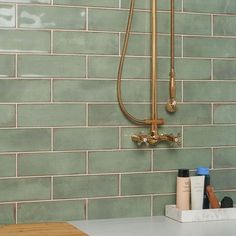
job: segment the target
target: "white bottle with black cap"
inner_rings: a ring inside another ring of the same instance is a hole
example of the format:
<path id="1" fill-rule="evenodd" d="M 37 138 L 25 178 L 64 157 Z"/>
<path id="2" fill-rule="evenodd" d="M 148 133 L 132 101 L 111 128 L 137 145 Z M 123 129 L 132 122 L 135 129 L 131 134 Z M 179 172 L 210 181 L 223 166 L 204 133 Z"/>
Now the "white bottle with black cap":
<path id="1" fill-rule="evenodd" d="M 189 210 L 190 208 L 190 182 L 189 173 L 189 169 L 180 169 L 178 170 L 177 185 L 176 202 L 176 207 L 180 210 Z"/>

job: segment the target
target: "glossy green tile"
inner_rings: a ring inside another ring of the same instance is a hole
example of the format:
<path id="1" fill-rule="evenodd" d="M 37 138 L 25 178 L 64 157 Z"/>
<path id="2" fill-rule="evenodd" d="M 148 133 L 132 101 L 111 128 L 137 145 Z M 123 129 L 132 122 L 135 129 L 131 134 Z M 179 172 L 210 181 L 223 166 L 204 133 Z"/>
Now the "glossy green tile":
<path id="1" fill-rule="evenodd" d="M 175 33 L 181 34 L 194 35 L 211 35 L 211 19 L 209 15 L 193 14 L 175 13 Z M 169 33 L 170 31 L 170 14 L 168 13 L 159 13 L 158 15 L 159 19 L 159 23 L 158 26 L 159 30 L 157 31 L 164 33 Z"/>
<path id="2" fill-rule="evenodd" d="M 18 11 L 18 26 L 21 28 L 31 28 L 54 29 L 85 29 L 85 20 L 86 14 L 85 9 L 81 8 L 70 7 L 70 8 L 66 7 L 38 6 L 19 6 Z"/>
<path id="3" fill-rule="evenodd" d="M 0 30 L 1 37 L 0 38 L 0 52 L 37 52 L 35 53 L 44 52 L 49 52 L 50 50 L 50 32 L 44 31 L 40 31 L 18 30 L 7 30 L 3 29 L 5 30 Z"/>
<path id="4" fill-rule="evenodd" d="M 194 0 L 184 0 L 184 11 L 204 12 L 211 13 L 236 13 L 236 2 L 233 0 L 228 0 L 227 1 L 221 0 L 207 0 L 209 1 L 201 0 L 196 1 Z"/>
<path id="5" fill-rule="evenodd" d="M 178 111 L 176 113 L 172 114 L 167 112 L 164 105 L 159 106 L 159 110 L 160 117 L 164 118 L 166 122 L 166 124 L 174 124 L 178 125 L 180 124 L 184 125 L 195 124 L 210 124 L 211 122 L 212 117 L 211 110 L 211 105 L 205 104 L 190 104 L 192 105 L 186 104 L 178 104 Z M 178 99 L 181 97 L 177 97 L 177 103 L 178 103 Z M 179 89 L 179 87 L 176 88 Z"/>
<path id="6" fill-rule="evenodd" d="M 16 3 L 33 3 L 40 4 L 38 3 L 50 4 L 51 0 L 0 0 L 0 2 Z"/>
<path id="7" fill-rule="evenodd" d="M 72 128 L 56 129 L 54 132 L 54 150 L 60 151 L 65 150 L 71 150 L 90 149 L 94 150 L 95 149 L 113 149 L 118 148 L 118 129 L 116 128 L 107 128 L 101 127 L 103 128 Z"/>
<path id="8" fill-rule="evenodd" d="M 133 198 L 113 198 L 105 199 L 89 200 L 88 207 L 88 219 L 104 219 L 128 217 L 139 217 L 150 216 L 151 208 L 150 210 L 151 205 L 151 201 L 150 197 L 135 197 Z"/>
<path id="9" fill-rule="evenodd" d="M 211 63 L 210 59 L 193 59 L 179 58 L 175 58 L 175 76 L 177 80 L 210 80 L 211 78 Z M 158 75 L 160 79 L 169 79 L 170 64 L 170 60 L 169 59 L 159 58 L 158 63 Z"/>
<path id="10" fill-rule="evenodd" d="M 176 79 L 186 80 L 190 79 L 191 80 L 207 80 L 211 79 L 211 61 L 208 59 L 188 59 L 185 58 L 181 59 L 175 59 L 175 67 Z M 170 70 L 168 66 L 168 70 L 161 75 L 161 72 L 159 71 L 160 75 L 165 78 L 169 74 L 166 72 Z M 165 66 L 161 66 L 165 63 L 161 64 L 160 62 L 159 70 L 161 70 Z M 169 65 L 169 60 L 168 63 Z M 201 68 L 200 70 L 198 69 Z"/>
<path id="11" fill-rule="evenodd" d="M 86 101 L 116 101 L 116 93 L 115 89 L 116 83 L 115 81 L 110 81 L 88 80 L 54 80 L 53 89 L 54 87 L 54 96 L 53 100 L 56 101 L 81 101 L 79 102 Z"/>
<path id="12" fill-rule="evenodd" d="M 214 188 L 216 190 L 224 190 L 235 189 L 236 187 L 235 177 L 236 175 L 236 170 L 232 170 L 228 169 L 229 170 L 217 170 L 211 171 L 211 184 Z"/>
<path id="13" fill-rule="evenodd" d="M 61 104 L 39 105 L 33 104 L 35 105 L 18 105 L 18 126 L 29 127 L 43 127 L 48 126 L 46 127 L 59 126 L 69 126 L 84 125 L 86 124 L 85 113 L 85 105 L 79 104 Z"/>
<path id="14" fill-rule="evenodd" d="M 43 151 L 50 150 L 51 146 L 51 136 L 50 129 L 3 129 L 1 130 L 0 131 L 0 151 L 5 152 L 17 151 L 15 152 L 23 151 Z"/>
<path id="15" fill-rule="evenodd" d="M 230 148 L 218 148 L 214 149 L 214 159 L 213 157 L 214 163 L 213 161 L 214 168 L 235 168 L 236 166 L 236 161 L 235 156 L 236 152 L 236 148 L 232 148 L 232 147 Z"/>
<path id="16" fill-rule="evenodd" d="M 0 201 L 8 201 L 39 200 L 45 200 L 50 199 L 50 178 L 26 178 L 28 179 L 21 178 L 23 179 L 20 178 L 16 179 L 10 179 L 0 180 Z"/>
<path id="17" fill-rule="evenodd" d="M 175 14 L 175 32 L 179 34 L 196 35 L 211 35 L 211 20 L 210 16 L 206 15 L 196 14 L 185 14 L 181 13 L 179 14 Z M 170 21 L 170 18 L 168 13 L 166 13 L 168 21 L 169 21 Z M 170 26 L 170 22 L 169 22 L 169 26 Z"/>
<path id="18" fill-rule="evenodd" d="M 16 174 L 16 156 L 12 154 L 13 155 L 0 155 L 0 177 L 14 177 Z"/>
<path id="19" fill-rule="evenodd" d="M 3 204 L 5 205 L 0 205 L 0 224 L 13 224 L 17 223 L 15 221 L 14 211 L 15 213 L 14 207 L 16 206 L 13 204 Z"/>
<path id="20" fill-rule="evenodd" d="M 1 54 L 0 57 L 0 77 L 13 77 L 15 74 L 15 56 L 13 55 L 5 55 Z"/>
<path id="21" fill-rule="evenodd" d="M 175 61 L 176 79 L 181 79 L 188 80 L 186 79 L 197 80 L 209 80 L 211 77 L 211 61 L 207 59 L 184 59 L 176 58 Z M 93 57 L 91 56 L 88 60 L 88 76 L 91 78 L 115 78 L 117 77 L 119 58 L 117 57 L 101 57 L 97 56 Z M 129 57 L 125 59 L 125 62 L 122 75 L 122 79 L 145 78 L 150 78 L 150 59 L 141 57 L 137 58 L 133 57 Z M 159 58 L 158 63 L 158 75 L 159 79 L 165 79 L 169 78 L 170 64 L 170 60 L 163 58 Z M 201 68 L 201 70 L 198 69 Z"/>
<path id="22" fill-rule="evenodd" d="M 132 174 L 122 175 L 121 184 L 121 194 L 124 195 L 130 195 L 147 194 L 168 193 L 170 193 L 175 192 L 176 186 L 176 178 L 177 174 L 173 172 L 166 172 L 164 173 L 154 173 L 136 174 Z"/>
<path id="23" fill-rule="evenodd" d="M 159 112 L 159 116 L 165 120 L 166 124 L 211 124 L 211 105 L 201 104 L 202 105 L 196 104 L 191 105 L 185 104 L 178 104 L 178 112 L 172 114 L 165 111 L 165 105 L 159 105 L 158 108 Z M 110 105 L 90 104 L 89 107 L 89 125 L 103 125 L 101 126 L 116 125 L 118 126 L 123 125 L 128 125 L 132 124 L 123 114 L 120 109 L 118 105 Z M 138 104 L 132 105 L 126 105 L 127 110 L 136 117 L 143 119 L 147 119 L 150 112 L 150 105 Z"/>
<path id="24" fill-rule="evenodd" d="M 233 25 L 235 25 L 236 21 L 236 17 L 234 16 L 226 15 L 228 16 L 214 16 L 214 20 L 213 29 L 214 35 L 227 36 L 234 36 L 236 35 L 236 31 Z"/>
<path id="25" fill-rule="evenodd" d="M 54 35 L 54 52 L 57 53 L 75 53 L 96 54 L 117 55 L 119 51 L 119 38 L 118 34 L 102 33 L 75 32 L 55 32 Z"/>
<path id="26" fill-rule="evenodd" d="M 235 139 L 234 139 L 236 132 L 236 127 L 234 126 L 226 126 L 228 127 L 222 126 L 213 126 L 211 127 L 184 127 L 184 146 L 189 147 L 200 146 L 205 147 L 226 146 L 235 145 L 236 143 Z"/>
<path id="27" fill-rule="evenodd" d="M 164 216 L 165 214 L 165 206 L 168 205 L 174 205 L 176 202 L 176 196 L 174 195 L 162 195 L 158 196 L 154 196 L 153 203 L 153 216 Z"/>
<path id="28" fill-rule="evenodd" d="M 220 102 L 235 101 L 236 99 L 236 92 L 235 94 L 236 84 L 233 82 L 228 82 L 226 83 L 222 81 L 212 81 L 210 82 L 184 82 L 184 86 L 183 91 L 184 91 L 183 95 L 184 101 L 188 101 L 194 102 L 192 101 L 207 102 Z"/>
<path id="29" fill-rule="evenodd" d="M 89 22 L 88 26 L 89 30 L 94 30 L 113 31 L 125 31 L 127 23 L 128 11 L 101 9 L 89 9 L 88 14 L 88 22 Z M 149 32 L 150 30 L 150 26 L 146 23 L 150 21 L 149 20 L 150 16 L 148 12 L 135 12 L 133 19 L 132 30 L 132 31 L 137 32 Z"/>
<path id="30" fill-rule="evenodd" d="M 18 154 L 18 176 L 29 176 L 54 175 L 81 174 L 85 173 L 86 169 L 85 164 L 85 153 L 75 153 L 72 152 L 68 153 L 51 153 L 29 154 Z"/>
<path id="31" fill-rule="evenodd" d="M 150 1 L 148 0 L 138 0 L 136 1 L 135 2 L 135 8 L 146 9 L 150 9 Z M 158 4 L 157 6 L 159 10 L 169 10 L 170 8 L 170 2 L 165 0 L 159 0 Z M 130 5 L 129 1 L 125 0 L 121 0 L 121 7 L 124 8 L 129 8 L 130 6 Z M 175 3 L 175 8 L 176 10 L 180 10 L 181 8 L 181 0 L 176 0 Z"/>
<path id="32" fill-rule="evenodd" d="M 12 127 L 16 126 L 16 109 L 15 105 L 0 105 L 0 115 L 1 113 L 0 120 L 0 127 Z"/>
<path id="33" fill-rule="evenodd" d="M 115 126 L 126 125 L 130 125 L 132 124 L 122 113 L 118 104 L 114 105 L 114 104 L 110 105 L 96 104 L 89 104 L 89 111 L 88 115 L 89 119 L 89 125 L 94 126 L 98 125 L 105 126 L 111 126 L 109 125 Z M 138 105 L 126 105 L 126 107 L 130 113 L 141 119 L 142 118 L 146 118 L 147 114 L 149 114 L 150 110 L 150 105 L 145 105 L 142 104 Z"/>
<path id="34" fill-rule="evenodd" d="M 87 81 L 79 80 L 75 81 L 75 80 L 58 80 L 54 82 L 54 101 L 95 101 L 99 101 L 108 102 L 117 100 L 116 95 L 116 81 L 91 80 Z M 140 94 L 139 90 L 144 87 L 148 89 L 150 81 L 136 81 L 125 81 L 123 84 L 123 92 L 125 101 L 149 101 L 149 91 L 146 91 Z M 130 93 L 131 86 L 133 91 L 134 92 Z M 160 95 L 164 96 L 164 93 Z"/>
<path id="35" fill-rule="evenodd" d="M 87 6 L 104 7 L 118 7 L 119 5 L 119 0 L 106 0 L 92 1 L 90 2 L 86 0 L 54 0 L 54 4 L 76 5 Z"/>
<path id="36" fill-rule="evenodd" d="M 186 168 L 190 169 L 194 169 L 199 166 L 205 166 L 210 168 L 211 167 L 211 163 L 212 155 L 211 149 L 168 149 L 164 150 L 154 150 L 154 170 L 174 170 Z"/>
<path id="37" fill-rule="evenodd" d="M 121 147 L 125 149 L 130 148 L 135 149 L 139 148 L 140 149 L 150 148 L 150 147 L 143 145 L 145 146 L 139 146 L 131 140 L 131 136 L 135 134 L 139 134 L 141 133 L 146 134 L 150 134 L 150 128 L 144 128 L 136 127 L 134 128 L 122 128 L 121 131 Z M 177 136 L 178 133 L 181 134 L 181 128 L 179 127 L 166 127 L 160 126 L 158 129 L 159 133 L 162 134 L 172 134 Z M 164 148 L 162 147 L 169 148 L 174 148 L 169 143 L 165 142 L 159 144 L 155 147 L 153 148 Z"/>
<path id="38" fill-rule="evenodd" d="M 6 5 L 2 4 L 1 6 L 0 4 L 0 27 L 15 27 L 15 6 L 13 5 Z"/>
<path id="39" fill-rule="evenodd" d="M 115 126 L 124 125 L 128 125 L 132 124 L 122 113 L 120 109 L 118 104 L 114 105 L 108 105 L 92 104 L 90 105 L 89 106 L 89 125 L 94 125 L 111 126 L 109 125 Z M 139 116 L 139 118 L 145 116 L 150 109 L 149 110 L 150 105 L 143 105 L 141 104 L 140 106 L 136 105 L 127 105 L 126 107 L 129 111 L 131 113 Z"/>
<path id="40" fill-rule="evenodd" d="M 18 223 L 24 223 L 45 222 L 54 222 L 78 220 L 85 220 L 85 207 L 84 209 L 85 202 L 83 201 L 51 201 L 49 202 L 44 202 L 38 203 L 40 202 L 32 203 L 22 203 L 18 205 Z"/>
<path id="41" fill-rule="evenodd" d="M 235 124 L 236 122 L 235 113 L 236 115 L 236 105 L 233 105 L 229 104 L 225 105 L 215 104 L 214 107 L 214 123 L 219 124 Z"/>
<path id="42" fill-rule="evenodd" d="M 50 81 L 48 80 L 21 80 L 15 79 L 17 80 L 2 79 L 4 80 L 0 80 L 0 102 L 43 102 L 50 101 Z"/>
<path id="43" fill-rule="evenodd" d="M 136 151 L 120 151 L 98 152 L 89 152 L 88 167 L 89 165 L 89 173 L 103 173 L 126 172 L 149 171 L 151 170 L 151 152 L 149 151 L 138 151 L 134 150 Z"/>
<path id="44" fill-rule="evenodd" d="M 132 34 L 131 36 L 130 34 L 129 46 L 127 51 L 127 55 L 136 55 L 140 56 L 144 55 L 146 56 L 151 54 L 151 49 L 150 51 L 151 46 L 150 41 L 150 35 L 144 34 L 145 35 L 137 34 Z M 159 56 L 169 56 L 170 54 L 170 36 L 160 35 L 158 39 L 158 49 L 157 51 Z M 180 57 L 181 55 L 181 47 L 182 43 L 181 41 L 181 37 L 176 37 L 175 40 L 175 56 Z M 124 35 L 122 35 L 121 40 L 121 50 L 123 46 L 124 36 Z"/>
<path id="45" fill-rule="evenodd" d="M 114 175 L 107 175 L 105 176 L 91 176 L 69 177 L 55 177 L 54 180 L 53 184 L 54 194 L 53 194 L 55 199 L 69 198 L 88 197 L 96 197 L 109 196 L 113 196 L 118 194 L 118 176 Z"/>
<path id="46" fill-rule="evenodd" d="M 222 58 L 235 57 L 236 55 L 236 50 L 234 46 L 235 44 L 235 40 L 231 38 L 213 37 L 210 38 L 206 37 L 184 37 L 183 48 L 185 58 L 186 57 L 207 57 L 205 58 L 216 57 Z"/>
<path id="47" fill-rule="evenodd" d="M 128 11 L 113 10 L 95 9 L 89 9 L 89 29 L 95 30 L 118 31 L 125 31 L 127 23 Z M 176 21 L 176 33 L 183 34 L 210 35 L 211 31 L 210 16 L 205 15 L 189 14 L 179 14 L 177 13 L 175 17 Z M 150 32 L 150 12 L 135 12 L 134 14 L 132 26 L 132 31 L 137 32 Z M 161 33 L 170 33 L 170 18 L 169 13 L 162 12 L 158 14 L 158 25 L 157 30 Z"/>
<path id="48" fill-rule="evenodd" d="M 235 80 L 236 78 L 236 61 L 234 60 L 214 60 L 213 63 L 213 69 L 214 79 L 219 80 Z"/>
<path id="49" fill-rule="evenodd" d="M 85 57 L 81 56 L 73 55 L 55 55 L 51 56 L 37 55 L 20 55 L 18 61 L 18 76 L 23 77 L 62 77 L 60 78 L 67 77 L 85 77 Z M 29 68 L 29 64 L 31 65 Z"/>
<path id="50" fill-rule="evenodd" d="M 94 56 L 95 57 L 89 56 L 88 61 L 88 76 L 91 78 L 116 78 L 117 76 L 118 71 L 119 59 L 118 57 L 110 57 L 102 56 L 104 57 Z M 150 76 L 150 60 L 149 58 L 137 57 L 129 57 L 125 59 L 125 63 L 124 65 L 122 78 L 149 78 Z"/>
<path id="51" fill-rule="evenodd" d="M 67 101 L 104 102 L 108 102 L 117 101 L 116 90 L 116 81 L 106 80 L 54 80 L 54 101 Z M 124 101 L 135 102 L 150 102 L 150 95 L 149 91 L 150 85 L 150 81 L 133 80 L 135 81 L 124 81 L 122 84 L 122 92 Z M 167 92 L 168 90 L 168 82 L 162 82 L 159 82 L 158 93 L 158 97 L 159 101 L 168 101 L 168 96 Z M 177 87 L 179 88 L 177 91 L 177 97 L 180 98 L 181 96 L 181 88 L 180 83 L 177 82 Z M 140 89 L 144 90 L 140 93 Z"/>

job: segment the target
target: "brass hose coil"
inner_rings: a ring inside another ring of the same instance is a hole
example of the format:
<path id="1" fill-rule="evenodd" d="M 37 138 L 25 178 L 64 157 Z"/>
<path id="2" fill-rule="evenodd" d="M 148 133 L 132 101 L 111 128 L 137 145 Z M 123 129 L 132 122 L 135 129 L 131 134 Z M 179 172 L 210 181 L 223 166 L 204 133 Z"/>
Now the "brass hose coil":
<path id="1" fill-rule="evenodd" d="M 129 37 L 131 29 L 132 22 L 134 11 L 135 0 L 131 0 L 129 13 L 127 26 L 126 29 L 123 47 L 122 49 L 121 56 L 119 64 L 118 74 L 117 79 L 117 97 L 120 108 L 124 115 L 131 121 L 137 124 L 148 124 L 147 120 L 144 120 L 136 118 L 128 112 L 123 102 L 121 92 L 121 83 L 123 68 L 128 45 Z"/>

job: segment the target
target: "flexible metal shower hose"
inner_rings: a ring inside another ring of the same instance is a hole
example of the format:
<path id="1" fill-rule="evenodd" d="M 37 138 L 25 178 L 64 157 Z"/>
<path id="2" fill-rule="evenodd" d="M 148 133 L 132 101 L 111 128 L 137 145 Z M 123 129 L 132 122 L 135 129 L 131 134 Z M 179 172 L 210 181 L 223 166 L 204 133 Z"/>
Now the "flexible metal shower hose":
<path id="1" fill-rule="evenodd" d="M 134 8 L 135 0 L 131 0 L 129 14 L 127 26 L 125 34 L 124 42 L 121 54 L 121 58 L 120 59 L 118 72 L 117 81 L 117 97 L 120 108 L 123 113 L 128 119 L 134 123 L 139 124 L 146 124 L 149 122 L 146 120 L 144 120 L 136 118 L 128 112 L 124 105 L 122 98 L 121 91 L 121 83 L 123 68 L 126 54 L 128 45 L 129 37 L 131 29 L 132 21 L 134 12 Z"/>

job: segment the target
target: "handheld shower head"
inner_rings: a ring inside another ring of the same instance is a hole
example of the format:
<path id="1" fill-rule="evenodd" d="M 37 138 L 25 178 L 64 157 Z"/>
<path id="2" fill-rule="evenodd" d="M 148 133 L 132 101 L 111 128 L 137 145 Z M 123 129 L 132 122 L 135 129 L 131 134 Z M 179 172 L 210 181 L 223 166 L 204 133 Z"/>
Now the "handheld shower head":
<path id="1" fill-rule="evenodd" d="M 169 99 L 166 105 L 166 110 L 171 113 L 174 113 L 176 110 L 177 105 L 176 98 L 176 91 L 175 74 L 174 69 L 173 67 L 170 73 L 169 90 Z"/>
<path id="2" fill-rule="evenodd" d="M 176 112 L 177 107 L 177 103 L 175 99 L 169 99 L 166 105 L 166 110 L 171 113 L 172 113 Z"/>

